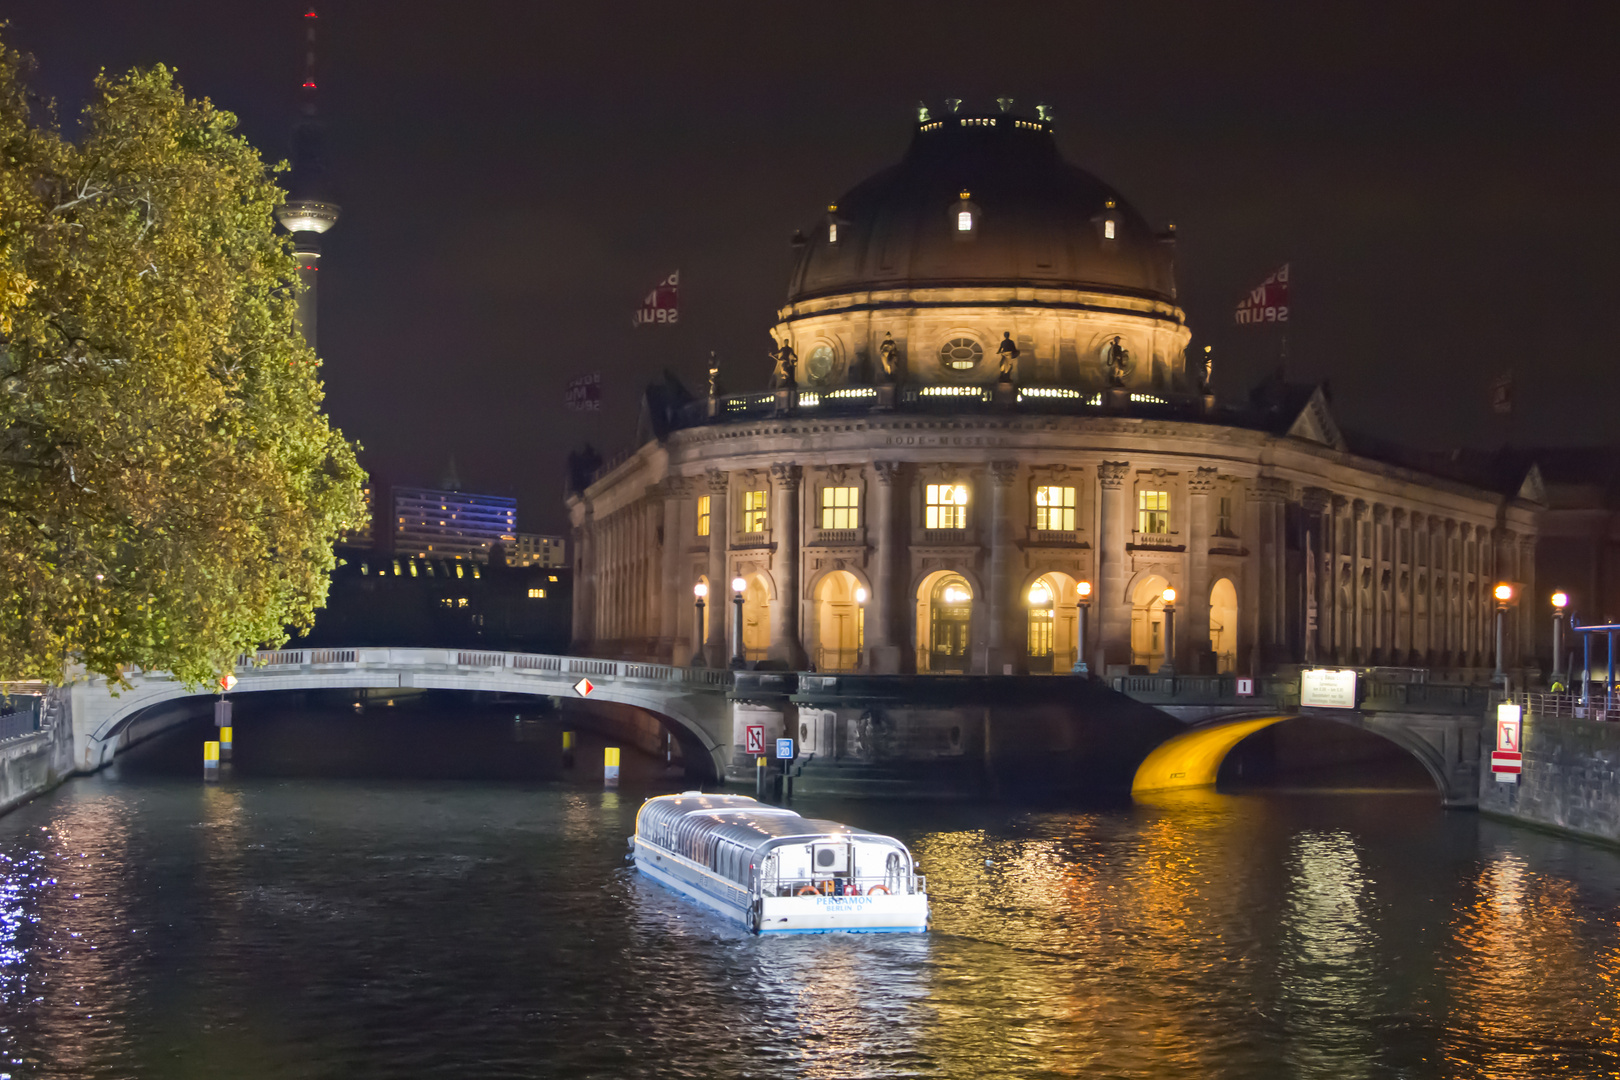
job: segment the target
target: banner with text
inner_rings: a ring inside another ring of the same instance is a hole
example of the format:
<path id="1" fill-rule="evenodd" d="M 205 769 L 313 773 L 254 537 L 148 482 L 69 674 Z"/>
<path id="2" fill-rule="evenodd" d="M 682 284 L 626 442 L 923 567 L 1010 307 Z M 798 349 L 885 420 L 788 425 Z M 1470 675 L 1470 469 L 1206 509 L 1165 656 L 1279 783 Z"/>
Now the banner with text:
<path id="1" fill-rule="evenodd" d="M 601 376 L 598 372 L 573 378 L 567 385 L 565 393 L 565 404 L 568 409 L 577 412 L 593 412 L 600 411 L 601 399 Z"/>
<path id="2" fill-rule="evenodd" d="M 1285 323 L 1289 320 L 1290 298 L 1289 294 L 1290 264 L 1284 264 L 1244 297 L 1237 306 L 1235 312 L 1236 325 L 1247 325 Z"/>
<path id="3" fill-rule="evenodd" d="M 679 275 L 678 271 L 671 274 L 646 295 L 634 317 L 633 324 L 637 326 L 658 324 L 671 325 L 678 323 L 678 297 Z"/>

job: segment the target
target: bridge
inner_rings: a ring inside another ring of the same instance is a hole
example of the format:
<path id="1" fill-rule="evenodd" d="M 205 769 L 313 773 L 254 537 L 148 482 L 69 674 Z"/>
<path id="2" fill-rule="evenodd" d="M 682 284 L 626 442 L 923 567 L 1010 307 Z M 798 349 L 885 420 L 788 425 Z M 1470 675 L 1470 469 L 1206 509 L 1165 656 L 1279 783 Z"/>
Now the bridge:
<path id="1" fill-rule="evenodd" d="M 787 734 L 799 740 L 798 776 L 833 791 L 927 795 L 1020 791 L 1030 770 L 1044 770 L 1057 786 L 1085 784 L 1144 792 L 1213 784 L 1226 753 L 1251 734 L 1294 717 L 1314 716 L 1371 732 L 1404 749 L 1429 772 L 1446 806 L 1474 806 L 1478 801 L 1480 734 L 1492 701 L 1488 687 L 1367 679 L 1356 709 L 1300 709 L 1297 677 L 1256 679 L 1251 695 L 1239 696 L 1234 676 L 1127 676 L 1104 681 L 1048 676 L 905 676 L 728 671 L 589 657 L 426 648 L 331 648 L 268 651 L 240 658 L 231 696 L 278 691 L 414 689 L 485 692 L 603 703 L 645 711 L 680 735 L 689 765 L 715 779 L 751 777 L 752 761 L 741 752 L 744 725 L 761 725 L 768 740 Z M 158 672 L 132 672 L 129 687 L 113 693 L 102 679 L 81 680 L 51 694 L 33 722 L 40 737 L 54 731 L 52 774 L 95 771 L 128 745 L 186 718 L 182 710 L 157 708 L 189 699 L 200 706 L 216 695 Z M 0 730 L 0 769 L 29 742 L 20 730 L 12 740 Z M 20 776 L 5 785 L 11 791 L 39 785 Z"/>

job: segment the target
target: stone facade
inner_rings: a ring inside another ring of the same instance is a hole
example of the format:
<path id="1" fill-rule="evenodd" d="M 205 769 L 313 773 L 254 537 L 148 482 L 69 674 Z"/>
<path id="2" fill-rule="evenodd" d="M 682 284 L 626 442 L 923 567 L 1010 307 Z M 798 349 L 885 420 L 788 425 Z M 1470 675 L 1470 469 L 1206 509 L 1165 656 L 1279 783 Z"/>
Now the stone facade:
<path id="1" fill-rule="evenodd" d="M 1498 783 L 1490 771 L 1490 741 L 1482 748 L 1479 809 L 1490 814 L 1612 842 L 1620 842 L 1620 726 L 1604 722 L 1556 717 L 1525 716 L 1522 732 L 1522 773 L 1517 784 Z"/>

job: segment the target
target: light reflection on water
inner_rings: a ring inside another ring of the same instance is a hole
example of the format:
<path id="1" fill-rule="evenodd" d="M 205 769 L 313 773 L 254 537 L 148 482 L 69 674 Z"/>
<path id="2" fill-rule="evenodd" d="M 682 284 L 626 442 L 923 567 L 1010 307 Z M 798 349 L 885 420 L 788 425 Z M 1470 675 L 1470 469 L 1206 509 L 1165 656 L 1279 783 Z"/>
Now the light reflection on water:
<path id="1" fill-rule="evenodd" d="M 1620 855 L 1434 808 L 1431 798 L 1180 794 L 1133 806 L 1070 812 L 803 801 L 801 810 L 900 835 L 916 852 L 933 891 L 934 932 L 926 936 L 755 939 L 706 915 L 626 869 L 624 839 L 641 796 L 545 785 L 322 780 L 233 780 L 215 787 L 168 777 L 81 780 L 0 820 L 0 1067 L 16 1076 L 720 1076 L 1515 1077 L 1535 1074 L 1616 1075 Z"/>

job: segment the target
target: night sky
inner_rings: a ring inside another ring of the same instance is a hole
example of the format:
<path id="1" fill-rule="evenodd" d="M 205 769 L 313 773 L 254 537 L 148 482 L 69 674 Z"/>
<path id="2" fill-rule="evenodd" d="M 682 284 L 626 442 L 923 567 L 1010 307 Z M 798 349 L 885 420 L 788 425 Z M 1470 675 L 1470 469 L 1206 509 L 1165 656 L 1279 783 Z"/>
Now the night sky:
<path id="1" fill-rule="evenodd" d="M 330 411 L 372 470 L 392 483 L 437 482 L 453 452 L 466 488 L 518 496 L 522 529 L 561 531 L 564 454 L 587 438 L 609 455 L 632 439 L 640 389 L 667 365 L 697 389 L 713 348 L 734 390 L 764 385 L 773 312 L 785 295 L 792 231 L 812 226 L 823 206 L 906 149 L 918 99 L 988 109 L 997 95 L 1052 104 L 1065 155 L 1119 188 L 1156 226 L 1172 220 L 1180 233 L 1179 286 L 1197 346 L 1215 345 L 1217 391 L 1236 398 L 1279 362 L 1275 335 L 1231 326 L 1233 304 L 1281 262 L 1294 264 L 1290 376 L 1330 381 L 1345 426 L 1426 446 L 1609 442 L 1616 375 L 1620 159 L 1616 5 L 1051 3 L 573 4 L 321 0 L 330 168 L 344 217 L 325 240 L 319 325 Z M 244 132 L 271 160 L 288 154 L 299 72 L 302 4 L 288 0 L 31 0 L 0 6 L 6 42 L 38 58 L 38 87 L 75 114 L 97 69 L 169 62 L 189 90 L 239 114 Z M 632 329 L 638 298 L 676 268 L 683 282 L 681 327 Z M 564 412 L 564 384 L 587 372 L 603 373 L 606 402 L 597 416 Z M 1508 423 L 1488 413 L 1489 383 L 1510 368 L 1517 377 L 1516 411 Z"/>

